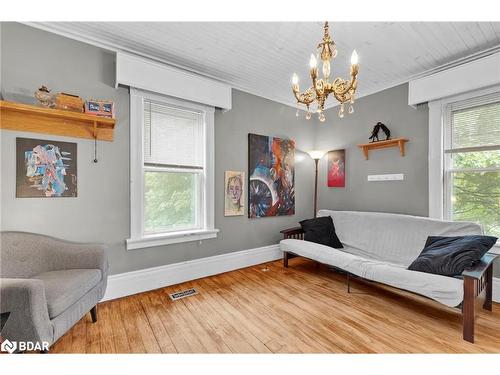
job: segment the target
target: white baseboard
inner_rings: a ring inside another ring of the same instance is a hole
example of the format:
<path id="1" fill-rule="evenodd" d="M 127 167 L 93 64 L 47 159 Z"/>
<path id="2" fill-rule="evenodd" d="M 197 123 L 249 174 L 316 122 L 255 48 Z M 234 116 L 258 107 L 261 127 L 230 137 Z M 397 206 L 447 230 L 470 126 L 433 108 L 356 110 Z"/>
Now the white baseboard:
<path id="1" fill-rule="evenodd" d="M 500 278 L 493 277 L 493 285 L 492 298 L 494 302 L 500 303 Z"/>
<path id="2" fill-rule="evenodd" d="M 109 276 L 108 279 L 107 289 L 103 301 L 110 300 L 172 285 L 234 270 L 276 260 L 283 256 L 278 244 L 268 246 L 235 252 L 178 263 L 123 273 Z"/>

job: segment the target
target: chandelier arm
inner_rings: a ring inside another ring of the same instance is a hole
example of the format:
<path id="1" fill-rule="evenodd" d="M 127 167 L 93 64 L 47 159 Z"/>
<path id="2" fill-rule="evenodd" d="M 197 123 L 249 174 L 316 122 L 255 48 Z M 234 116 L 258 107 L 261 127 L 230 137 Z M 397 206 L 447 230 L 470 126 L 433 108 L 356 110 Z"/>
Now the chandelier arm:
<path id="1" fill-rule="evenodd" d="M 309 106 L 316 98 L 314 94 L 314 90 L 312 86 L 306 90 L 302 93 L 301 94 L 298 88 L 299 87 L 294 87 L 292 90 L 297 101 L 299 103 L 306 104 L 304 105 Z"/>
<path id="2" fill-rule="evenodd" d="M 292 89 L 292 90 L 297 101 L 300 102 L 300 98 L 299 96 L 300 94 L 298 90 Z"/>
<path id="3" fill-rule="evenodd" d="M 350 81 L 344 80 L 340 78 L 335 79 L 334 83 L 332 85 L 334 94 L 337 99 L 337 95 L 343 96 L 353 89 L 355 92 L 357 83 L 356 75 L 353 75 Z M 350 83 L 342 90 L 340 90 L 340 87 L 345 85 L 348 81 Z"/>

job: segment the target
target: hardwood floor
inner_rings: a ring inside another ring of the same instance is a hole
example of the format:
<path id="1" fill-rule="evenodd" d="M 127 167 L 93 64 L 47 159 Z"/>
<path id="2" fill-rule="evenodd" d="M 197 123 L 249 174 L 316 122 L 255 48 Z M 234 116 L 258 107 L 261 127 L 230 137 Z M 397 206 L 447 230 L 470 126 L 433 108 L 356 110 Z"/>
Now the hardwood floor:
<path id="1" fill-rule="evenodd" d="M 494 304 L 493 312 L 481 311 L 478 315 L 476 325 L 476 343 L 472 344 L 462 340 L 461 316 L 459 312 L 426 299 L 396 290 L 358 281 L 352 281 L 350 294 L 347 293 L 345 277 L 311 261 L 300 258 L 290 259 L 290 268 L 284 269 L 280 262 L 269 263 L 267 271 L 260 265 L 99 304 L 97 323 L 93 324 L 89 313 L 51 348 L 51 353 L 312 353 L 445 353 L 500 352 L 500 304 Z M 194 286 L 200 294 L 172 302 L 167 294 Z"/>

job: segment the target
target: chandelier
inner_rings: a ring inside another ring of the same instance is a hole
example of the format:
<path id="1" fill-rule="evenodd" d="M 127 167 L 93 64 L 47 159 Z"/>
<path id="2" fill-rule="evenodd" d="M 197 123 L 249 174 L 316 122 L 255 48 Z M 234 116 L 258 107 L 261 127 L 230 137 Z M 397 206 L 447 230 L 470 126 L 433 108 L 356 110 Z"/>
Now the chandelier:
<path id="1" fill-rule="evenodd" d="M 350 80 L 345 80 L 341 78 L 337 78 L 330 83 L 330 74 L 331 72 L 330 61 L 337 56 L 336 43 L 330 38 L 328 22 L 324 23 L 324 33 L 322 42 L 318 44 L 318 55 L 311 54 L 309 63 L 310 67 L 310 74 L 312 81 L 312 86 L 301 93 L 299 87 L 299 77 L 294 73 L 292 79 L 292 89 L 298 104 L 300 103 L 305 105 L 307 109 L 306 120 L 312 118 L 311 105 L 316 101 L 317 111 L 319 121 L 324 122 L 326 119 L 324 112 L 325 103 L 329 95 L 332 93 L 340 104 L 339 115 L 340 119 L 344 117 L 344 104 L 349 103 L 348 113 L 353 113 L 354 96 L 357 88 L 358 60 L 358 55 L 354 49 L 351 57 Z M 318 78 L 318 69 L 317 65 L 318 57 L 322 59 L 322 68 L 323 78 Z"/>

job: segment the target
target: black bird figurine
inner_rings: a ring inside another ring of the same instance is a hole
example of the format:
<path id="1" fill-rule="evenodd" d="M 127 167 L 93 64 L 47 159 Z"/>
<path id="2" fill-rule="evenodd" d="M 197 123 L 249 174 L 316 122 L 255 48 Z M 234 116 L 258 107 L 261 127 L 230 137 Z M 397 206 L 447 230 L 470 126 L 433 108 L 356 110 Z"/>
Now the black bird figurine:
<path id="1" fill-rule="evenodd" d="M 377 122 L 377 123 L 374 127 L 371 136 L 368 138 L 370 139 L 372 143 L 376 141 L 378 142 L 379 140 L 378 134 L 381 129 L 385 133 L 386 137 L 386 140 L 390 140 L 390 131 L 383 123 L 379 122 Z"/>

